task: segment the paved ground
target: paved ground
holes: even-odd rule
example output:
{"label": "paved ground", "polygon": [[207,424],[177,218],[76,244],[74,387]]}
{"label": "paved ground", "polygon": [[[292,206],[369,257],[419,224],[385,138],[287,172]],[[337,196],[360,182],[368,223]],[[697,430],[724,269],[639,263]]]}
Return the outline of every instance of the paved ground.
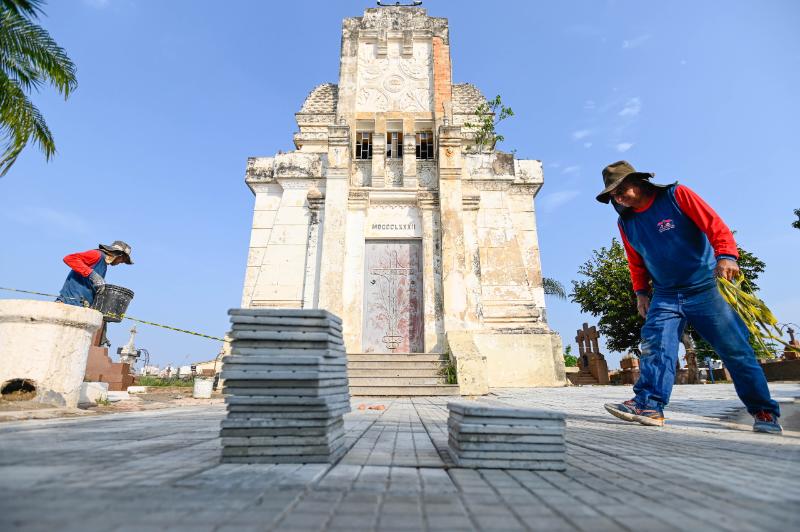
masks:
{"label": "paved ground", "polygon": [[[191,531],[264,530],[648,530],[800,530],[800,432],[787,432],[783,437],[752,434],[747,426],[733,424],[740,406],[730,385],[676,386],[666,428],[652,428],[624,423],[604,413],[602,402],[629,398],[628,387],[585,387],[560,389],[502,390],[484,400],[555,409],[568,413],[568,470],[563,472],[455,469],[446,454],[445,399],[354,400],[354,404],[384,404],[387,410],[356,410],[345,418],[351,451],[336,465],[219,465],[218,423],[225,416],[222,405],[170,409],[61,420],[33,420],[0,424],[0,530],[99,530],[132,531],[174,529]],[[800,384],[772,384],[773,395],[785,401],[800,396]]]}

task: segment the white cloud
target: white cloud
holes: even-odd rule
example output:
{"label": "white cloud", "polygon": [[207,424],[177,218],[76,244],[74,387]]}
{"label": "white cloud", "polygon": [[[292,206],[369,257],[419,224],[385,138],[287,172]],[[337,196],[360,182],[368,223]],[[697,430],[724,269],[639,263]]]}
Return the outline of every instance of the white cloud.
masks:
{"label": "white cloud", "polygon": [[562,165],[561,164],[557,162],[552,162],[554,163],[549,163],[548,166],[552,168],[558,168]]}
{"label": "white cloud", "polygon": [[577,174],[580,170],[580,166],[578,165],[574,165],[566,167],[562,170],[562,174]]}
{"label": "white cloud", "polygon": [[651,38],[651,34],[643,34],[632,39],[623,41],[622,46],[623,49],[631,49],[639,47]]}
{"label": "white cloud", "polygon": [[538,200],[539,206],[543,211],[548,213],[556,210],[572,200],[580,194],[580,190],[575,189],[560,191],[545,195],[541,200]]}
{"label": "white cloud", "polygon": [[681,65],[685,65],[687,64],[687,60],[685,59],[681,59],[680,62]]}
{"label": "white cloud", "polygon": [[620,116],[636,116],[640,113],[642,105],[639,97],[628,98],[622,110],[617,114]]}
{"label": "white cloud", "polygon": [[110,4],[110,0],[83,0],[84,4],[90,7],[101,9],[106,7]]}
{"label": "white cloud", "polygon": [[586,142],[582,145],[586,148],[590,148],[593,144],[592,142]]}
{"label": "white cloud", "polygon": [[623,143],[619,143],[614,147],[616,148],[618,152],[623,153],[629,150],[634,144],[633,143],[625,142],[621,142]]}
{"label": "white cloud", "polygon": [[573,131],[572,136],[573,140],[579,140],[588,136],[592,133],[590,132],[592,131],[585,129],[581,130]]}
{"label": "white cloud", "polygon": [[596,107],[596,103],[592,100],[585,100],[583,108],[586,110],[594,110]]}

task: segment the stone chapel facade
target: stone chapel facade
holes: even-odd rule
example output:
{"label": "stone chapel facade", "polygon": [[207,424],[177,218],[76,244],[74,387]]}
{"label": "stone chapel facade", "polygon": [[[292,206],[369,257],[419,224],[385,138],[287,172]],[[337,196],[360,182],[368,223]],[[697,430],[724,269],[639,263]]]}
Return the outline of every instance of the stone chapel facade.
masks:
{"label": "stone chapel facade", "polygon": [[485,394],[489,387],[550,386],[565,384],[561,339],[547,324],[533,199],[543,184],[542,164],[536,160],[521,160],[500,151],[474,152],[471,132],[464,125],[485,98],[473,84],[452,84],[448,19],[432,17],[421,7],[389,7],[367,8],[363,16],[343,20],[339,82],[319,85],[310,92],[296,117],[299,130],[294,136],[295,151],[248,159],[245,182],[256,196],[242,307],[324,308],[343,318],[346,352],[383,354],[448,353],[456,365],[461,394]]}

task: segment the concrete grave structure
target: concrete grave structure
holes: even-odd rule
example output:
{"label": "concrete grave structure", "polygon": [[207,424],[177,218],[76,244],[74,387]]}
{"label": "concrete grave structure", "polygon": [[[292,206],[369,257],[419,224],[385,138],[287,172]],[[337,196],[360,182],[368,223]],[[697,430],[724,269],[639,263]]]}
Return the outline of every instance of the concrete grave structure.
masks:
{"label": "concrete grave structure", "polygon": [[73,408],[78,404],[92,336],[100,327],[103,322],[103,315],[96,310],[53,302],[8,299],[0,301],[0,392],[5,395],[18,391],[29,392],[33,400],[64,407]]}
{"label": "concrete grave structure", "polygon": [[[474,132],[465,126],[485,97],[473,84],[453,84],[448,19],[432,17],[421,7],[392,6],[366,9],[363,16],[343,20],[339,83],[325,83],[311,90],[296,116],[299,131],[294,135],[295,151],[247,160],[246,183],[256,197],[242,308],[323,308],[343,318],[345,344],[353,370],[350,376],[351,392],[394,395],[447,393],[484,394],[491,388],[565,385],[561,338],[546,324],[534,200],[543,183],[542,163],[493,150],[479,154],[474,148]],[[460,389],[447,389],[440,373],[450,354],[456,366]]]}

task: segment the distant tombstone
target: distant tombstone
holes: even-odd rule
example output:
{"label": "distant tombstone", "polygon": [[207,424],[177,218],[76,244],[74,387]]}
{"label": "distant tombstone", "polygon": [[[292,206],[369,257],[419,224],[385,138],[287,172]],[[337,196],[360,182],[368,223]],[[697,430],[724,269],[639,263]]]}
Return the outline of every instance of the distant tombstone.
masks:
{"label": "distant tombstone", "polygon": [[578,344],[579,354],[579,367],[589,371],[599,384],[609,384],[608,368],[606,360],[599,350],[599,334],[595,326],[589,327],[588,323],[584,323],[583,328],[578,330],[575,339]]}
{"label": "distant tombstone", "polygon": [[795,330],[788,326],[787,331],[790,337],[789,345],[793,347],[793,349],[788,346],[784,348],[783,355],[784,360],[794,360],[800,358],[800,342],[794,337]]}

